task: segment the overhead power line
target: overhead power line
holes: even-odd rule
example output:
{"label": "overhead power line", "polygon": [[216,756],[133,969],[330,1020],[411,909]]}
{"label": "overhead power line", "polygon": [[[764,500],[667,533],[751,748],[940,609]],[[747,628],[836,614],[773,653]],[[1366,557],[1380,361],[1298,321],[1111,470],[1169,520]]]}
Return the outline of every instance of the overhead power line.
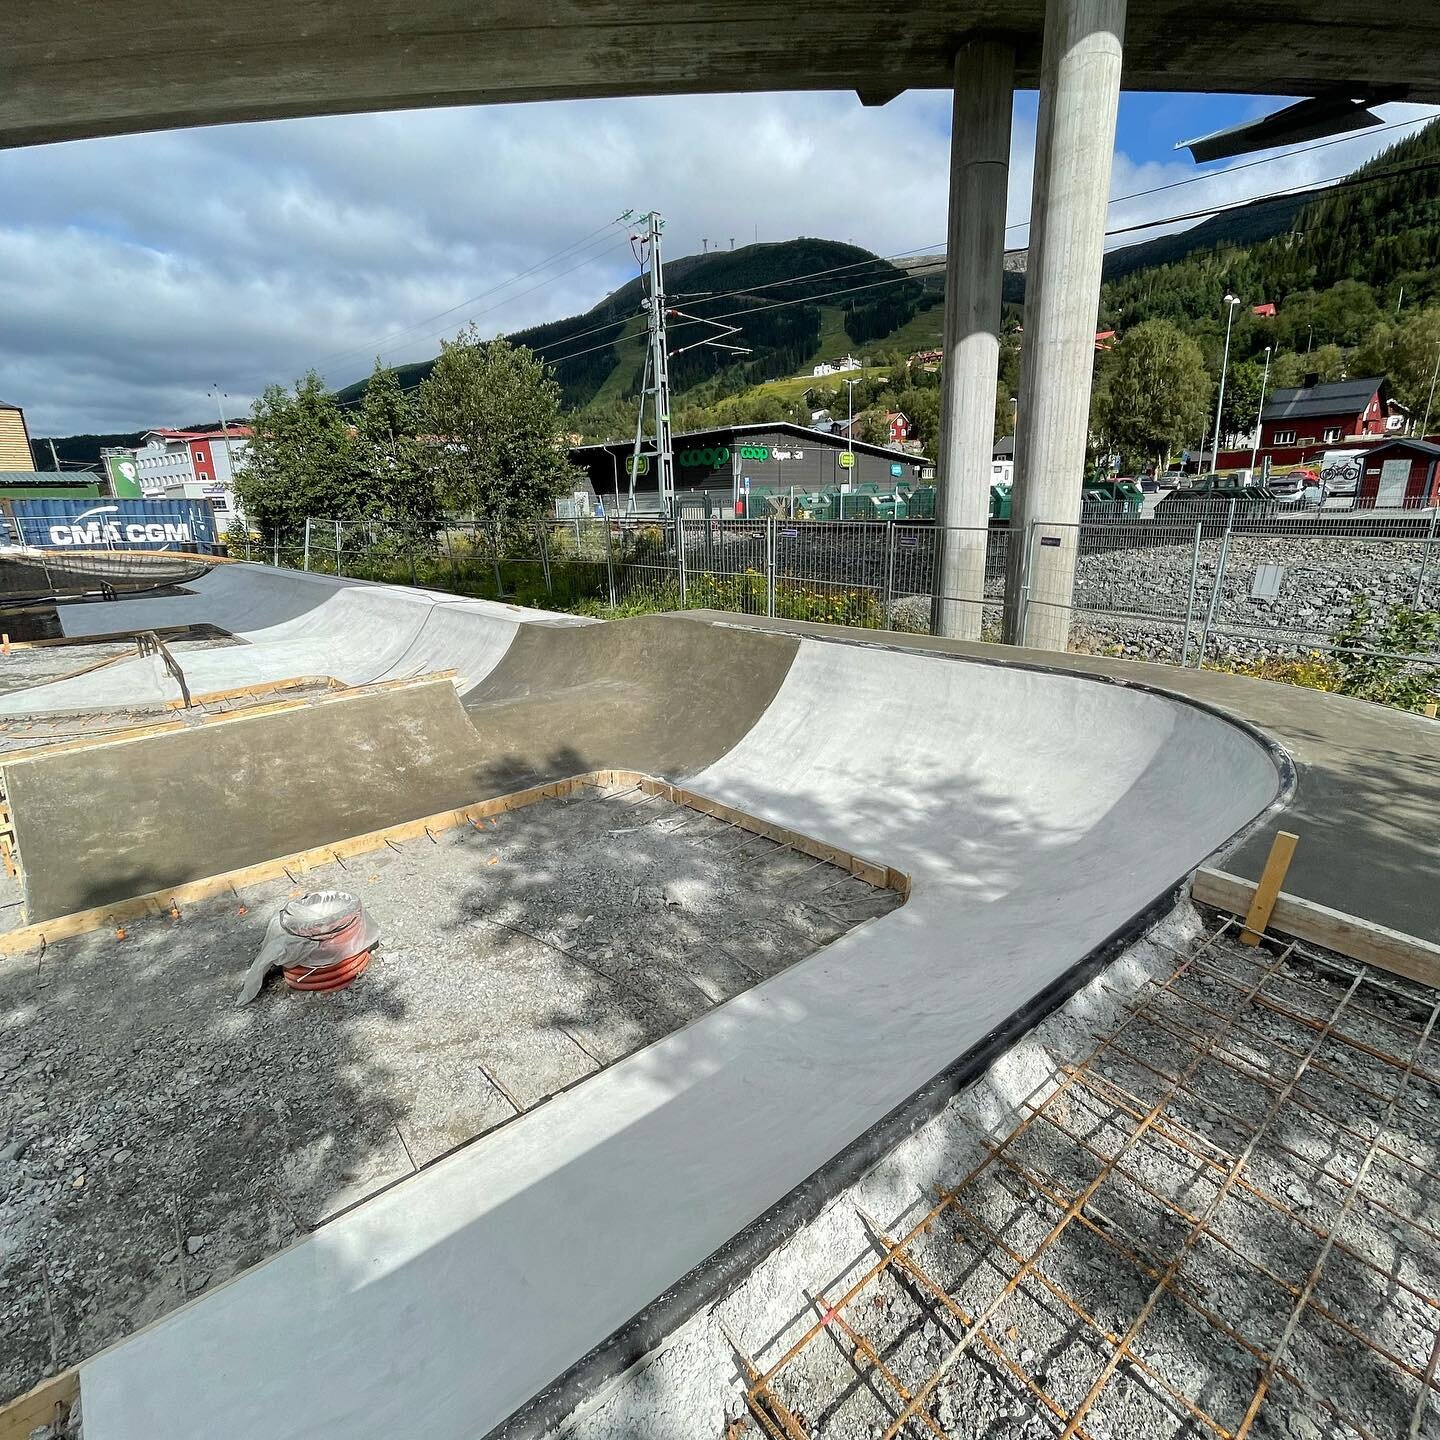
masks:
{"label": "overhead power line", "polygon": [[[1440,168],[1440,160],[1426,160],[1361,175],[1346,174],[1318,182],[1112,228],[1106,231],[1106,239],[1239,210],[1268,200],[1314,196],[1381,183],[1410,174]],[[945,241],[911,247],[884,257],[871,257],[778,280],[703,296],[692,304],[708,304],[842,274],[868,270],[909,257],[944,253]],[[1301,146],[1270,156],[1122,195],[1109,202],[1112,206],[1284,160],[1356,138],[1346,135]],[[813,303],[909,282],[914,278],[906,273],[869,283],[719,314],[705,319],[726,319],[794,305]],[[542,345],[537,352],[551,365],[578,359],[626,341],[645,339],[644,333],[619,336],[580,350],[557,353]],[[564,345],[631,324],[635,316],[626,316],[565,337],[554,344]],[[1436,117],[1430,116],[1392,122],[1368,133],[1372,135],[1431,124]],[[604,226],[566,249],[572,250],[618,223]],[[1006,227],[1007,233],[1028,227],[1028,217]],[[678,330],[700,321],[696,319],[681,319],[670,328]],[[512,279],[523,278],[550,263],[542,262]],[[1023,253],[1023,246],[1006,253]],[[341,402],[348,407],[360,401]],[[403,393],[419,388],[411,385]]]}
{"label": "overhead power line", "polygon": [[[1260,200],[1313,195],[1320,196],[1382,183],[1410,174],[1440,169],[1440,159],[1433,159],[1363,176],[1343,179],[1339,182],[1319,182],[1314,185],[1155,219],[1107,230],[1106,238],[1246,208]],[[910,275],[902,274],[874,282],[717,314],[707,318],[717,320],[739,317],[788,306],[814,303],[868,290],[907,283],[916,283]],[[611,342],[564,355],[545,354],[546,363],[557,364],[580,357],[636,337],[623,336]],[[672,332],[698,322],[681,320],[671,326]],[[933,246],[903,252],[907,254],[924,254]],[[1023,248],[1006,253],[1023,253]]]}
{"label": "overhead power line", "polygon": [[[783,279],[725,291],[697,294],[690,299],[696,305],[759,292],[824,277],[873,267],[877,264],[944,251],[947,242],[941,241],[877,257],[826,268]],[[1332,145],[1354,140],[1355,136],[1343,136],[1297,147],[1278,154],[1211,171],[1114,197],[1108,204],[1113,206],[1187,186],[1227,177],[1240,171],[1281,161]],[[1366,133],[1371,135],[1429,124],[1437,117],[1428,116],[1393,122]],[[1007,233],[1029,227],[1029,216],[1006,227]],[[1242,207],[1270,197],[1258,196],[1236,203]],[[1174,223],[1183,217],[1172,217],[1151,222],[1155,225]],[[583,332],[562,342],[582,338]],[[1195,212],[1201,215],[1218,211]],[[594,333],[609,326],[601,326]],[[1117,230],[1110,234],[1125,233]]]}
{"label": "overhead power line", "polygon": [[[387,333],[375,341],[349,346],[322,356],[317,365],[339,358],[373,349],[383,349],[392,341],[428,326],[474,304],[591,246],[598,236],[608,238],[608,233],[624,223],[625,217],[621,216],[599,227],[536,263],[458,304]],[[619,241],[606,245],[582,264],[588,264],[619,245]],[[562,277],[552,275],[551,281]]]}

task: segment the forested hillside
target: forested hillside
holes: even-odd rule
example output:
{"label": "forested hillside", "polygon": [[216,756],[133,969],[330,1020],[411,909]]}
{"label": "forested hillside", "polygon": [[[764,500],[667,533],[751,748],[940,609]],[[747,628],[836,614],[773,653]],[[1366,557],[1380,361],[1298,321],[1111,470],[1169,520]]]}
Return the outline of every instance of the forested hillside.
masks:
{"label": "forested hillside", "polygon": [[[1232,340],[1233,385],[1227,388],[1227,421],[1239,429],[1258,384],[1264,349],[1273,348],[1272,384],[1294,384],[1308,371],[1333,379],[1343,371],[1387,373],[1402,404],[1422,406],[1440,336],[1440,123],[1433,123],[1383,152],[1342,186],[1316,199],[1280,197],[1229,210],[1186,231],[1109,252],[1105,264],[1097,327],[1125,335],[1147,322],[1162,322],[1196,345],[1211,388],[1220,369],[1226,292],[1240,296]],[[807,373],[813,362],[855,350],[881,369],[940,342],[944,276],[914,277],[858,246],[806,238],[672,260],[666,264],[668,302],[684,315],[672,318],[672,379],[678,415],[698,425],[717,419],[779,419],[780,400],[753,387],[781,377]],[[632,425],[644,351],[643,287],[636,278],[581,314],[510,335],[552,363],[577,429],[591,438],[624,434]],[[1010,337],[1003,351],[996,424],[1003,429],[1016,384],[1024,274],[1006,272],[1004,297]],[[856,401],[883,411],[914,378],[898,375],[888,391],[882,377],[870,374]],[[110,436],[56,440],[63,460],[92,459],[101,443],[133,443],[134,437]],[[747,348],[747,355],[693,344],[707,333],[706,318],[741,327],[726,343]],[[820,391],[784,401],[786,416],[799,417],[809,404],[826,405],[841,392]],[[431,360],[396,367],[400,387],[412,390],[434,367]],[[1110,361],[1100,357],[1096,403],[1109,384]],[[367,380],[339,392],[345,403],[363,396]],[[1254,316],[1253,306],[1275,304],[1274,318]]]}
{"label": "forested hillside", "polygon": [[[835,337],[839,350],[887,336],[910,320],[927,297],[927,287],[864,249],[833,241],[805,238],[677,259],[666,265],[667,299],[684,318],[672,318],[673,338],[672,386],[680,392],[727,374],[732,391],[801,368],[823,347],[823,314],[818,301],[833,291],[865,286],[857,295],[837,300],[844,309],[844,334]],[[508,335],[553,363],[567,403],[580,410],[598,397],[612,400],[633,395],[640,381],[635,357],[643,354],[643,326],[640,322],[641,285],[638,278],[619,288],[586,313]],[[689,347],[715,329],[697,323],[697,319],[714,319],[742,330],[726,342],[750,350],[743,356],[708,346]],[[428,374],[433,361],[396,367],[401,386],[412,387]],[[620,395],[601,396],[618,368],[626,374]],[[361,381],[340,392],[342,401],[359,397],[368,382]]]}

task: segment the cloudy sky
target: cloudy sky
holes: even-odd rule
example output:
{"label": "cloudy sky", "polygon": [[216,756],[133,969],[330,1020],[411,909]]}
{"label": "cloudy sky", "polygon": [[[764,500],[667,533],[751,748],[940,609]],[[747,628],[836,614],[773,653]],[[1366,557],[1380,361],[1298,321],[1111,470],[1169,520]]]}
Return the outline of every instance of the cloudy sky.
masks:
{"label": "cloudy sky", "polygon": [[[888,256],[936,247],[944,240],[949,103],[942,93],[910,93],[875,111],[848,95],[746,96],[581,102],[302,120],[103,139],[0,153],[0,397],[25,409],[33,435],[103,432],[200,421],[213,412],[212,385],[228,393],[227,413],[238,414],[267,382],[289,382],[313,365],[336,387],[367,373],[377,352],[389,363],[427,357],[470,317],[490,334],[585,310],[635,270],[622,230],[579,243],[627,209],[657,209],[667,217],[667,255],[698,252],[703,237],[726,245],[807,235],[850,241]],[[1373,133],[1257,166],[1195,166],[1173,143],[1273,109],[1274,100],[1132,95],[1123,98],[1114,172],[1112,225],[1125,225],[1339,175],[1412,130]],[[1036,99],[1017,97],[1009,241],[1024,244]],[[1390,123],[1422,116],[1419,107],[1383,107]],[[1210,173],[1213,177],[1128,201],[1120,198]]]}

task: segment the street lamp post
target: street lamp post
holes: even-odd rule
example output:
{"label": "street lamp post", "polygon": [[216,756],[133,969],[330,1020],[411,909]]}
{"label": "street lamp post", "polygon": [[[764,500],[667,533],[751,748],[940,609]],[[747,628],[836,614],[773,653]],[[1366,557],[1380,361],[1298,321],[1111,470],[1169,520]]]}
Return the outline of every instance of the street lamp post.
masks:
{"label": "street lamp post", "polygon": [[1224,300],[1228,308],[1225,345],[1223,355],[1212,454],[1212,473],[1218,473],[1218,461],[1221,419],[1228,368],[1228,361],[1235,310],[1242,302],[1234,295],[1227,293]]}
{"label": "street lamp post", "polygon": [[1256,424],[1254,443],[1252,447],[1252,452],[1250,470],[1252,484],[1254,480],[1256,460],[1262,432],[1262,420],[1266,391],[1268,387],[1268,377],[1272,356],[1272,346],[1265,346],[1265,363]]}
{"label": "street lamp post", "polygon": [[1420,439],[1424,439],[1429,427],[1430,416],[1436,392],[1437,381],[1440,381],[1440,346],[1437,346],[1437,354],[1435,370],[1433,374],[1420,434]]}

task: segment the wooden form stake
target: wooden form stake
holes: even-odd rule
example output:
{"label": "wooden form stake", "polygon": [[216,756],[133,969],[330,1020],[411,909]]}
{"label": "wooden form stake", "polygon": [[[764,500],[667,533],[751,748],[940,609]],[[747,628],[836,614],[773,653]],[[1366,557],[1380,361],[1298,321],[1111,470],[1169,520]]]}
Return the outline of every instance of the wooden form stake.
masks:
{"label": "wooden form stake", "polygon": [[1269,922],[1298,842],[1298,836],[1290,832],[1280,831],[1276,835],[1248,911],[1240,938],[1243,944],[1257,946]]}

